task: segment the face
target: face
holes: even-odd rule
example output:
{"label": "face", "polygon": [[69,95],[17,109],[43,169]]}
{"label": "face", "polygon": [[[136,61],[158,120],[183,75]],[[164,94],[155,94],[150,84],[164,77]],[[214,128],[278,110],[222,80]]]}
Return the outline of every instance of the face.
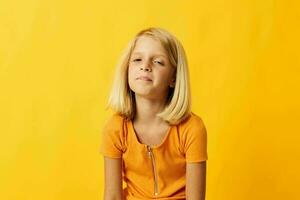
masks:
{"label": "face", "polygon": [[175,79],[176,69],[171,66],[167,53],[159,41],[152,38],[148,36],[141,36],[136,42],[135,48],[134,48],[130,57],[128,69],[128,80],[130,88],[137,95],[153,99],[163,99],[167,97],[168,91],[170,88],[175,86]]}

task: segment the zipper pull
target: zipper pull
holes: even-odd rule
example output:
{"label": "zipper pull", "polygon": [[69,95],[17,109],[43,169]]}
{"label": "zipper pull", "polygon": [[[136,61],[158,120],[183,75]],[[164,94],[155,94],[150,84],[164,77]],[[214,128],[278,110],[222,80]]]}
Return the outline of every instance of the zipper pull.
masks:
{"label": "zipper pull", "polygon": [[151,146],[150,148],[147,144],[146,146],[149,158],[151,155]]}

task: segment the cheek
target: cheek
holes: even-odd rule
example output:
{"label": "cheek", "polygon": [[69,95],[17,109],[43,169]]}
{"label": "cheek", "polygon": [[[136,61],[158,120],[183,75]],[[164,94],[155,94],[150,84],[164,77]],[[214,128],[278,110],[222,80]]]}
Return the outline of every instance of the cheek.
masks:
{"label": "cheek", "polygon": [[165,86],[168,87],[169,83],[172,78],[172,72],[167,70],[165,71],[161,71],[159,76],[156,77],[159,77],[159,82]]}
{"label": "cheek", "polygon": [[162,69],[164,70],[161,70],[157,71],[157,75],[161,78],[159,79],[162,79],[166,81],[169,79],[170,75],[170,71],[168,70]]}
{"label": "cheek", "polygon": [[130,67],[128,68],[128,72],[127,76],[129,84],[130,84],[135,81],[136,73],[136,69],[134,67]]}

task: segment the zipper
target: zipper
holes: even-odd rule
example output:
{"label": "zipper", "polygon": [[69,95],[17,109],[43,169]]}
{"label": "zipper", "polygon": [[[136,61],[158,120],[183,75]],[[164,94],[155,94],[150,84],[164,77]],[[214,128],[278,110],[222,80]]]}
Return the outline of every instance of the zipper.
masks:
{"label": "zipper", "polygon": [[146,145],[148,153],[148,155],[151,159],[153,172],[154,176],[154,195],[157,196],[158,194],[158,178],[156,169],[155,160],[152,149],[149,145]]}

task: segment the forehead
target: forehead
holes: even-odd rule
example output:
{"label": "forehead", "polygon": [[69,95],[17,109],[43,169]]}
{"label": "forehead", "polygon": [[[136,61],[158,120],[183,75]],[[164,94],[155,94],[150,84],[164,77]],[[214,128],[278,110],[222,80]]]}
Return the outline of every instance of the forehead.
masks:
{"label": "forehead", "polygon": [[158,39],[155,39],[149,36],[140,36],[137,40],[135,46],[133,50],[132,55],[150,54],[159,56],[163,56],[167,57],[167,53],[165,49],[161,43]]}

